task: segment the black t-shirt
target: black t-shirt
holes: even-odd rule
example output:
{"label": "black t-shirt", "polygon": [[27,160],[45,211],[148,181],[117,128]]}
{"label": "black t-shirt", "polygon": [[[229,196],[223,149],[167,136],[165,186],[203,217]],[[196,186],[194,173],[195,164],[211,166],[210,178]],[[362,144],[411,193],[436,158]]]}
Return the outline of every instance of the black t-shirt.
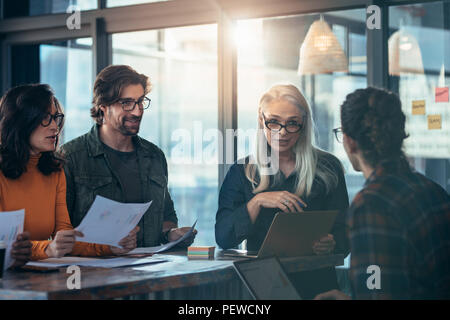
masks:
{"label": "black t-shirt", "polygon": [[139,165],[136,150],[129,152],[123,152],[113,149],[105,144],[103,143],[104,148],[113,171],[117,176],[121,184],[124,191],[125,203],[142,203],[142,190],[139,171]]}

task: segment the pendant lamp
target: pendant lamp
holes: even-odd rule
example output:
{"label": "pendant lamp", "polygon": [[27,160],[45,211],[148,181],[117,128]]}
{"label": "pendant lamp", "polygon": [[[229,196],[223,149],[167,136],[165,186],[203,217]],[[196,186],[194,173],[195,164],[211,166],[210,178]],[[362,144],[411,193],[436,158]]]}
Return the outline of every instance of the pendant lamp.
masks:
{"label": "pendant lamp", "polygon": [[300,48],[300,55],[298,71],[299,75],[318,74],[337,72],[348,72],[348,60],[337,38],[321,15],[320,20],[313,22]]}
{"label": "pendant lamp", "polygon": [[402,73],[424,74],[424,70],[423,65],[421,51],[417,41],[414,36],[408,33],[402,28],[399,30],[392,34],[388,41],[389,63],[389,74],[392,75],[398,76]]}

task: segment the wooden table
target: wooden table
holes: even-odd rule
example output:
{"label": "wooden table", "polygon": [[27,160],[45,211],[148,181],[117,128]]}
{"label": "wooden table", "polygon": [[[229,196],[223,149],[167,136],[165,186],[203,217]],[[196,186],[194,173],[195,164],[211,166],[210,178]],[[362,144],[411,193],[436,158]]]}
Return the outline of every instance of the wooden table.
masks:
{"label": "wooden table", "polygon": [[[81,268],[81,290],[68,290],[67,285],[67,280],[70,275],[66,273],[66,269],[62,269],[58,272],[46,273],[41,273],[26,271],[7,271],[0,283],[0,299],[39,299],[43,300],[52,299],[112,299],[117,298],[158,299],[218,299],[222,300],[233,299],[251,299],[233,267],[232,262],[237,259],[223,257],[218,251],[214,260],[188,260],[185,251],[158,255],[168,260],[167,262],[150,265],[145,265],[110,269],[98,268]],[[340,265],[344,262],[344,255],[329,255],[280,259],[287,273],[311,270]]]}

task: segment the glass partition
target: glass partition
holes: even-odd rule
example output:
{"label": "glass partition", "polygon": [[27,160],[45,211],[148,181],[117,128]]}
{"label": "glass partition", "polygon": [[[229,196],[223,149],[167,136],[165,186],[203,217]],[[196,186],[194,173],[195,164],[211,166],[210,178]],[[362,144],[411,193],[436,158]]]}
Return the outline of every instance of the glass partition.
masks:
{"label": "glass partition", "polygon": [[72,40],[47,44],[43,44],[39,46],[40,67],[40,82],[49,84],[54,89],[56,96],[63,106],[65,114],[65,122],[62,137],[61,144],[69,141],[89,131],[93,123],[90,113],[90,109],[92,105],[92,86],[93,82],[92,57],[92,38],[83,38]]}
{"label": "glass partition", "polygon": [[450,8],[449,3],[439,1],[412,5],[394,6],[389,8],[389,57],[390,89],[398,93],[401,99],[403,110],[406,116],[406,130],[410,137],[405,140],[405,151],[418,171],[423,173],[450,191],[450,181],[449,177],[450,167],[450,110],[449,95],[450,73],[450,37],[449,22]]}
{"label": "glass partition", "polygon": [[150,77],[153,87],[149,96],[152,100],[152,106],[145,113],[141,126],[140,135],[159,146],[164,152],[167,158],[169,169],[169,189],[175,204],[180,226],[191,225],[198,218],[196,229],[201,230],[198,235],[195,244],[215,245],[214,227],[217,208],[218,182],[218,152],[217,148],[218,104],[217,25],[203,25],[187,27],[116,34],[112,35],[114,64],[127,64]]}

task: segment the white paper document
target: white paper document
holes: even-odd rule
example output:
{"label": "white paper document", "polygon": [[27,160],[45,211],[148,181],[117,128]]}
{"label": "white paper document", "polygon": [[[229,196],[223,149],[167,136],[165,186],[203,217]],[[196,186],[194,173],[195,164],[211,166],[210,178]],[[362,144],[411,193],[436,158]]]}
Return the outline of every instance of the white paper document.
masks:
{"label": "white paper document", "polygon": [[77,237],[76,241],[109,245],[119,247],[120,240],[127,236],[130,232],[139,222],[141,218],[148,209],[152,202],[134,204],[117,202],[97,195],[91,207],[81,223],[76,229],[83,233],[85,237]]}
{"label": "white paper document", "polygon": [[179,239],[160,246],[150,247],[137,248],[129,252],[128,254],[132,255],[133,254],[145,254],[160,253],[164,251],[168,250],[185,240],[192,235],[194,229],[197,222],[197,219],[189,231],[180,238]]}
{"label": "white paper document", "polygon": [[130,266],[140,265],[145,264],[152,264],[164,262],[168,260],[158,257],[154,257],[134,258],[128,257],[106,258],[90,258],[80,257],[66,256],[68,257],[56,258],[52,258],[36,261],[28,262],[26,266],[38,267],[51,268],[61,268],[66,267],[71,265],[75,265],[85,267],[108,268],[112,268]]}
{"label": "white paper document", "polygon": [[22,210],[7,212],[0,212],[0,240],[5,242],[7,247],[5,255],[4,271],[8,268],[13,264],[13,260],[11,257],[11,251],[13,243],[16,241],[17,235],[23,232],[25,211],[23,208]]}

